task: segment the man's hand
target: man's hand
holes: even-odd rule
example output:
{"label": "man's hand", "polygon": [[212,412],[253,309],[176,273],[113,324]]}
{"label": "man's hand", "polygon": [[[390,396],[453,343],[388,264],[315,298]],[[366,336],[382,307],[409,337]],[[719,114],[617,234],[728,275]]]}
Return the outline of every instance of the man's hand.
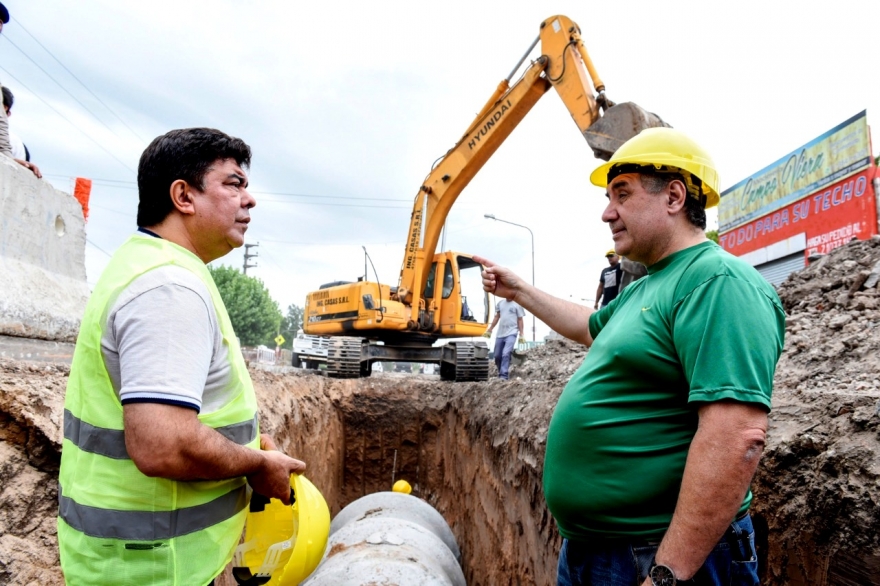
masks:
{"label": "man's hand", "polygon": [[260,434],[260,449],[265,451],[274,450],[278,449],[273,439],[267,434]]}
{"label": "man's hand", "polygon": [[491,338],[491,330],[486,330],[482,335],[482,337],[487,338]]}
{"label": "man's hand", "polygon": [[[256,492],[270,498],[276,498],[286,505],[290,505],[290,475],[303,473],[306,467],[304,462],[291,458],[275,449],[261,451],[265,460],[256,472],[247,476],[248,482]],[[265,445],[264,440],[267,436],[261,436],[261,448]]]}
{"label": "man's hand", "polygon": [[20,159],[14,159],[16,162],[32,172],[38,178],[42,178],[41,173],[38,167],[34,164],[24,160]]}
{"label": "man's hand", "polygon": [[519,277],[507,268],[496,265],[487,259],[475,255],[473,259],[484,267],[482,273],[482,279],[484,290],[497,296],[502,297],[508,300],[516,300],[517,293],[521,290],[524,283]]}
{"label": "man's hand", "polygon": [[518,339],[518,344],[525,344],[526,342],[526,340],[521,334]]}

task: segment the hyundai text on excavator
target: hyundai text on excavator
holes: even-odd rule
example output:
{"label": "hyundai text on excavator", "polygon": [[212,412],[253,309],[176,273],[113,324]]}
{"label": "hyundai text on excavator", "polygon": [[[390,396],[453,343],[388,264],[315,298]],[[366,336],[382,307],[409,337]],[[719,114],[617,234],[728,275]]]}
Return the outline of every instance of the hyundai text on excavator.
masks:
{"label": "hyundai text on excavator", "polygon": [[[346,379],[369,375],[373,361],[439,363],[442,380],[486,380],[488,376],[488,348],[485,342],[453,341],[435,348],[437,339],[477,337],[486,331],[489,319],[489,296],[479,288],[480,306],[477,317],[462,290],[464,280],[479,282],[480,265],[468,254],[449,251],[434,254],[449,211],[460,193],[541,97],[554,86],[595,156],[607,161],[618,147],[645,128],[667,125],[658,117],[629,102],[616,105],[605,96],[605,87],[594,68],[581,39],[579,27],[567,17],[558,15],[541,22],[539,35],[508,76],[500,84],[454,147],[434,166],[415,197],[399,281],[397,287],[368,281],[366,274],[356,282],[333,282],[306,296],[304,333],[331,337],[327,360],[327,375]],[[521,77],[512,87],[510,81],[540,41],[542,55],[530,63]]]}

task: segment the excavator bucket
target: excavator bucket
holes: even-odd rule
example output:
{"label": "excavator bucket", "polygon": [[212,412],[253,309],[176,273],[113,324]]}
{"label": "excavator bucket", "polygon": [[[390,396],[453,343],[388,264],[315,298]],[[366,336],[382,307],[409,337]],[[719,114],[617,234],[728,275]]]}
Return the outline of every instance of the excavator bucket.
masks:
{"label": "excavator bucket", "polygon": [[670,127],[660,117],[655,114],[648,112],[632,102],[625,102],[606,109],[603,115],[584,132],[584,136],[596,157],[607,161],[622,144],[645,129],[655,127]]}

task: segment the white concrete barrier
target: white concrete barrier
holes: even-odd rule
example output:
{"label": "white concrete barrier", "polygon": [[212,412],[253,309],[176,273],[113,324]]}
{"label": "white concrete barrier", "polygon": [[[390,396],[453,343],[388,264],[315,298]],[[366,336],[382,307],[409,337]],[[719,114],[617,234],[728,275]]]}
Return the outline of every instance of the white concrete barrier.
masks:
{"label": "white concrete barrier", "polygon": [[5,156],[0,156],[0,334],[65,342],[74,342],[89,293],[85,268],[85,225],[81,206],[72,195],[59,191],[46,181],[38,179],[30,172]]}

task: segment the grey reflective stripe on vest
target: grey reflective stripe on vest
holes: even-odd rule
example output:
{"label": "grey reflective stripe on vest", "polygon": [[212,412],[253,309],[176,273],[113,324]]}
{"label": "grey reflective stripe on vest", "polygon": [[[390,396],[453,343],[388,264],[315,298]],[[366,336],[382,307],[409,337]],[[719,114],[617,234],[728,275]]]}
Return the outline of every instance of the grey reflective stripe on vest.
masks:
{"label": "grey reflective stripe on vest", "polygon": [[211,527],[232,517],[247,506],[247,484],[243,485],[212,501],[201,505],[169,511],[157,512],[104,509],[80,504],[62,494],[62,487],[59,487],[59,516],[74,529],[92,537],[139,541],[167,540]]}
{"label": "grey reflective stripe on vest", "polygon": [[[64,409],[64,438],[70,441],[80,449],[86,452],[93,453],[116,459],[129,459],[125,445],[124,431],[112,429],[97,427],[83,421],[72,414],[69,410]],[[246,445],[255,439],[257,431],[257,420],[255,415],[253,420],[234,424],[214,429],[220,434],[239,445]]]}
{"label": "grey reflective stripe on vest", "polygon": [[229,425],[214,429],[216,431],[234,443],[241,445],[246,445],[255,439],[258,427],[256,413],[253,420]]}
{"label": "grey reflective stripe on vest", "polygon": [[69,410],[64,409],[64,438],[75,444],[79,449],[90,453],[94,453],[115,459],[129,459],[125,446],[124,431],[97,427],[83,421],[72,414]]}

